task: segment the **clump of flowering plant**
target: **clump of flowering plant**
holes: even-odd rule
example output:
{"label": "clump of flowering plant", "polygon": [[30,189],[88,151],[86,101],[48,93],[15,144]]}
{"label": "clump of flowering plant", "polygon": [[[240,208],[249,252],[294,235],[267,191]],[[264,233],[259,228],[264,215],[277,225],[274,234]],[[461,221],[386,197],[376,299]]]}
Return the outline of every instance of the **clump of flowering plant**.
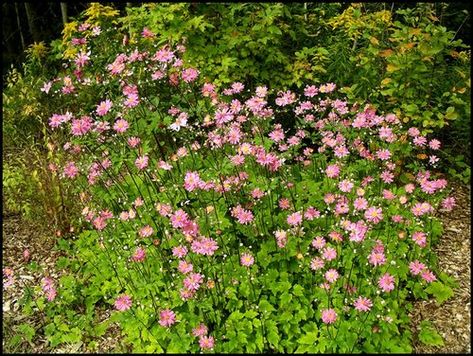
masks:
{"label": "clump of flowering plant", "polygon": [[270,90],[263,85],[250,92],[239,81],[221,90],[201,77],[197,68],[187,67],[180,58],[186,47],[165,44],[146,28],[131,41],[125,36],[118,51],[105,61],[106,32],[84,25],[74,37],[88,40],[70,43],[78,48],[77,57],[66,65],[66,71],[47,83],[45,94],[64,105],[49,119],[51,133],[69,157],[62,167],[62,177],[76,184],[85,231],[76,242],[77,257],[84,262],[96,294],[117,311],[113,314],[137,352],[212,351],[219,352],[332,352],[411,351],[406,309],[410,295],[425,297],[428,286],[439,278],[430,258],[430,247],[442,230],[434,216],[437,207],[452,208],[455,200],[447,195],[447,181],[434,171],[440,142],[404,125],[394,114],[381,114],[368,105],[349,104],[331,83],[307,85],[302,92]]}

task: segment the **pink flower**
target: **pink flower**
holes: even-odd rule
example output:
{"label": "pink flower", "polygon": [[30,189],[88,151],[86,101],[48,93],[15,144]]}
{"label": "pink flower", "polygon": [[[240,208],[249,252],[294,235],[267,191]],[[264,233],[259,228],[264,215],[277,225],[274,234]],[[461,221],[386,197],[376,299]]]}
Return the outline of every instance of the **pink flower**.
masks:
{"label": "pink flower", "polygon": [[69,178],[73,178],[77,175],[79,171],[74,162],[68,162],[65,167],[64,170],[64,175],[68,177]]}
{"label": "pink flower", "polygon": [[192,264],[187,262],[187,261],[182,260],[180,261],[179,262],[178,269],[180,273],[186,274],[193,271],[193,266]]}
{"label": "pink flower", "polygon": [[240,259],[241,265],[248,267],[249,267],[254,264],[254,257],[249,253],[243,253]]}
{"label": "pink flower", "polygon": [[105,218],[98,216],[100,217],[97,217],[93,220],[93,224],[96,229],[100,231],[104,229],[107,225],[106,220]]}
{"label": "pink flower", "polygon": [[417,231],[412,234],[412,240],[421,247],[425,247],[426,245],[426,235],[425,233],[420,231]]}
{"label": "pink flower", "polygon": [[195,291],[192,291],[184,288],[180,290],[180,295],[183,300],[187,300],[191,299],[195,295]]}
{"label": "pink flower", "polygon": [[139,234],[142,237],[148,237],[152,235],[154,231],[152,227],[148,225],[147,225],[140,229]]}
{"label": "pink flower", "polygon": [[263,98],[264,97],[267,95],[268,90],[266,86],[258,86],[255,91],[257,97]]}
{"label": "pink flower", "polygon": [[417,203],[411,208],[411,212],[416,216],[421,216],[431,211],[432,209],[431,205],[425,202],[421,203]]}
{"label": "pink flower", "polygon": [[122,295],[116,299],[115,304],[114,304],[116,309],[120,311],[125,311],[131,308],[132,302],[132,300],[130,296],[126,295]]}
{"label": "pink flower", "polygon": [[318,88],[316,86],[312,85],[313,86],[306,86],[304,90],[304,95],[308,97],[313,97],[318,94]]}
{"label": "pink flower", "polygon": [[146,256],[146,252],[143,248],[139,247],[135,250],[135,251],[132,257],[132,260],[135,262],[140,262],[144,261],[144,260]]}
{"label": "pink flower", "polygon": [[413,141],[414,145],[422,147],[427,143],[427,140],[425,136],[418,136],[413,139]]}
{"label": "pink flower", "polygon": [[415,189],[415,185],[411,183],[407,184],[404,186],[406,193],[412,193]]}
{"label": "pink flower", "polygon": [[116,123],[113,126],[113,128],[116,132],[121,133],[122,133],[129,129],[128,128],[129,126],[128,121],[127,121],[123,119],[120,119],[114,122]]}
{"label": "pink flower", "polygon": [[391,218],[393,222],[400,223],[402,223],[404,219],[401,215],[393,215]]}
{"label": "pink flower", "polygon": [[201,336],[199,339],[199,346],[203,349],[213,349],[215,342],[214,338],[211,336]]}
{"label": "pink flower", "polygon": [[420,132],[417,128],[413,127],[410,127],[408,131],[408,135],[412,136],[410,137],[415,137],[419,135],[420,133]]}
{"label": "pink flower", "polygon": [[311,260],[310,267],[313,270],[318,270],[323,268],[325,264],[325,263],[320,257],[316,257]]}
{"label": "pink flower", "polygon": [[438,280],[437,279],[434,274],[430,271],[428,270],[424,270],[421,274],[422,280],[423,278],[426,282],[430,283],[436,280]]}
{"label": "pink flower", "polygon": [[130,108],[136,107],[139,103],[140,102],[138,94],[132,93],[133,94],[129,94],[124,101],[124,106]]}
{"label": "pink flower", "polygon": [[292,103],[296,100],[296,98],[295,94],[288,90],[289,91],[283,92],[281,92],[277,95],[279,95],[276,99],[275,101],[276,105],[284,107]]}
{"label": "pink flower", "polygon": [[49,302],[53,301],[57,295],[57,293],[56,289],[52,288],[54,289],[51,289],[47,291],[46,292],[46,297]]}
{"label": "pink flower", "polygon": [[171,219],[171,223],[174,228],[182,228],[186,223],[189,219],[188,214],[184,211],[182,209],[178,209],[173,215],[171,215],[170,221]]}
{"label": "pink flower", "polygon": [[203,96],[205,97],[212,96],[215,92],[215,87],[213,84],[209,83],[204,83],[201,90]]}
{"label": "pink flower", "polygon": [[92,129],[92,120],[89,116],[85,116],[80,119],[73,120],[71,124],[71,131],[72,135],[76,136],[80,136],[84,135],[89,131]]}
{"label": "pink flower", "polygon": [[309,206],[305,212],[304,214],[304,218],[310,221],[311,221],[315,218],[316,218],[320,217],[320,213],[318,210],[311,206]]}
{"label": "pink flower", "polygon": [[385,292],[389,292],[393,290],[394,288],[394,277],[389,274],[390,273],[385,273],[378,281],[378,286]]}
{"label": "pink flower", "polygon": [[359,197],[360,198],[356,198],[353,204],[356,211],[357,210],[365,210],[368,206],[368,202],[365,198]]}
{"label": "pink flower", "polygon": [[342,236],[339,232],[335,231],[331,231],[328,236],[332,239],[332,241],[338,242],[342,242],[343,240]]}
{"label": "pink flower", "polygon": [[157,71],[152,73],[151,75],[151,79],[156,80],[162,79],[166,76],[165,75],[162,71],[158,70]]}
{"label": "pink flower", "polygon": [[335,178],[339,175],[340,171],[340,167],[338,165],[334,164],[327,166],[327,167],[325,171],[326,173],[329,178]]}
{"label": "pink flower", "polygon": [[157,51],[152,58],[153,60],[165,63],[168,62],[169,62],[175,57],[173,52],[168,50],[166,47],[163,47],[163,48]]}
{"label": "pink flower", "polygon": [[90,57],[91,52],[84,53],[82,50],[77,56],[75,60],[75,64],[76,64],[79,69],[87,64]]}
{"label": "pink flower", "polygon": [[319,91],[322,93],[329,93],[335,90],[336,88],[336,84],[332,83],[325,83],[327,84],[323,84],[319,87]]}
{"label": "pink flower", "polygon": [[371,264],[374,266],[382,265],[385,264],[386,260],[384,253],[372,251],[369,256],[368,259],[370,264]]}
{"label": "pink flower", "polygon": [[385,189],[383,191],[383,197],[387,200],[391,200],[395,199],[396,196],[392,191]]}
{"label": "pink flower", "polygon": [[182,80],[187,83],[190,83],[196,80],[199,74],[199,71],[193,68],[186,68],[188,69],[184,69],[181,74]]}
{"label": "pink flower", "polygon": [[190,192],[194,190],[199,188],[202,184],[203,183],[200,177],[198,172],[187,172],[185,176],[184,183],[184,188],[188,191]]}
{"label": "pink flower", "polygon": [[290,207],[290,203],[288,199],[286,198],[281,198],[279,201],[279,206],[280,208],[286,210],[284,209],[289,209]]}
{"label": "pink flower", "polygon": [[98,105],[97,106],[96,111],[97,115],[102,116],[106,115],[111,108],[112,107],[112,103],[109,99],[105,99],[107,100],[103,101]]}
{"label": "pink flower", "polygon": [[337,314],[334,309],[324,309],[326,310],[322,310],[321,315],[322,321],[326,324],[331,324],[335,322],[337,318]]}
{"label": "pink flower", "polygon": [[147,167],[148,165],[148,160],[149,160],[148,156],[144,155],[139,157],[135,160],[135,166],[139,169],[141,170]]}
{"label": "pink flower", "polygon": [[199,228],[198,224],[194,221],[190,220],[188,220],[184,225],[182,228],[182,232],[184,235],[197,236],[199,233]]}
{"label": "pink flower", "polygon": [[257,200],[261,199],[264,195],[264,192],[262,191],[258,188],[257,188],[253,190],[252,190],[251,194],[253,198]]}
{"label": "pink flower", "polygon": [[433,150],[436,150],[440,149],[441,144],[439,140],[436,139],[432,139],[429,143],[429,147]]}
{"label": "pink flower", "polygon": [[370,310],[372,306],[373,305],[371,300],[367,298],[360,296],[355,300],[354,304],[353,304],[356,310],[359,311],[365,312]]}
{"label": "pink flower", "polygon": [[455,205],[456,205],[455,198],[453,197],[448,197],[444,199],[441,204],[443,209],[448,210],[448,211],[452,210]]}
{"label": "pink flower", "polygon": [[277,245],[280,248],[286,247],[285,246],[287,242],[287,235],[286,231],[281,230],[277,230],[275,233],[275,234]]}
{"label": "pink flower", "polygon": [[302,222],[302,214],[299,212],[295,212],[287,217],[287,222],[289,225],[296,226],[300,225]]}
{"label": "pink flower", "polygon": [[197,337],[199,336],[203,336],[207,335],[208,331],[208,328],[202,323],[197,326],[197,327],[192,329],[192,335]]}
{"label": "pink flower", "polygon": [[52,82],[46,82],[48,83],[44,83],[43,87],[40,90],[45,93],[48,94],[51,88],[52,84]]}
{"label": "pink flower", "polygon": [[192,242],[191,249],[193,252],[204,255],[212,256],[217,249],[218,249],[218,245],[216,241],[211,238],[203,238],[200,240],[195,240]]}
{"label": "pink flower", "polygon": [[160,168],[168,171],[172,169],[172,165],[162,160],[160,160],[158,164],[159,169]]}
{"label": "pink flower", "polygon": [[391,154],[389,150],[387,149],[381,149],[376,152],[376,156],[381,160],[388,160],[391,156]]}
{"label": "pink flower", "polygon": [[269,133],[269,137],[275,142],[279,142],[283,140],[284,140],[285,136],[283,130],[280,128],[278,128]]}
{"label": "pink flower", "polygon": [[[127,141],[128,145],[132,148],[134,148],[139,145],[141,141],[140,138],[136,137],[131,137],[127,139]],[[117,132],[119,132],[118,130]]]}
{"label": "pink flower", "polygon": [[364,217],[367,218],[365,219],[375,224],[379,223],[383,218],[382,211],[382,209],[381,208],[371,207],[365,211]]}
{"label": "pink flower", "polygon": [[426,269],[426,265],[422,263],[417,260],[410,262],[409,266],[410,272],[414,275],[418,275],[423,271]]}
{"label": "pink flower", "polygon": [[388,184],[393,182],[394,181],[394,177],[393,173],[387,170],[384,170],[380,175],[380,177],[383,182]]}
{"label": "pink flower", "polygon": [[336,157],[341,158],[346,157],[350,153],[348,149],[343,145],[339,145],[334,148],[334,153]]}
{"label": "pink flower", "polygon": [[231,214],[233,217],[237,219],[240,224],[248,224],[253,221],[254,217],[251,211],[243,208],[239,205],[232,209]]}
{"label": "pink flower", "polygon": [[53,128],[57,128],[58,127],[63,123],[62,116],[63,115],[53,114],[51,118],[49,120],[49,126]]}
{"label": "pink flower", "polygon": [[232,92],[235,94],[239,93],[244,89],[244,85],[240,82],[233,82],[231,88],[232,88]]}
{"label": "pink flower", "polygon": [[26,248],[23,252],[23,259],[27,262],[29,261],[31,256],[30,255],[30,251],[27,249]]}
{"label": "pink flower", "polygon": [[320,236],[318,236],[314,238],[311,243],[314,248],[318,249],[322,249],[326,244],[326,242],[324,238]]}
{"label": "pink flower", "polygon": [[141,34],[143,38],[153,38],[155,35],[152,31],[145,27],[144,29],[143,27],[143,30]]}
{"label": "pink flower", "polygon": [[144,202],[142,198],[141,197],[137,197],[133,203],[134,206],[137,207],[143,206]]}
{"label": "pink flower", "polygon": [[170,309],[166,309],[162,311],[161,310],[160,315],[159,324],[164,327],[169,327],[173,325],[176,321],[176,317],[175,313],[171,310]]}
{"label": "pink flower", "polygon": [[350,180],[346,179],[342,181],[338,184],[338,186],[341,191],[346,193],[351,191],[354,185]]}
{"label": "pink flower", "polygon": [[337,257],[337,253],[335,249],[331,247],[325,247],[322,251],[322,255],[325,260],[330,261],[336,258]]}
{"label": "pink flower", "polygon": [[337,271],[334,269],[330,269],[324,274],[325,278],[329,283],[333,283],[334,282],[338,279],[339,275]]}
{"label": "pink flower", "polygon": [[203,282],[203,275],[198,273],[190,273],[188,277],[184,279],[183,284],[186,289],[195,291],[198,290]]}
{"label": "pink flower", "polygon": [[181,245],[179,246],[173,247],[172,252],[175,257],[181,258],[186,256],[188,252],[188,250],[185,246]]}

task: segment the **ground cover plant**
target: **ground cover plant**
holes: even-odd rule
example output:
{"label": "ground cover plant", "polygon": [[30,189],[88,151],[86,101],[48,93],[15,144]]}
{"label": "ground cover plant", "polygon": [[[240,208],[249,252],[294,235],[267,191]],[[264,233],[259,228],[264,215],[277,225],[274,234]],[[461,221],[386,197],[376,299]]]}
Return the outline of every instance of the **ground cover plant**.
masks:
{"label": "ground cover plant", "polygon": [[[402,110],[380,111],[365,100],[351,100],[332,82],[307,82],[298,89],[271,87],[262,81],[249,88],[241,81],[214,83],[185,58],[186,43],[164,41],[147,26],[130,37],[113,27],[114,9],[97,6],[88,10],[87,21],[74,23],[65,28],[61,51],[65,51],[62,69],[32,89],[45,106],[46,165],[52,177],[70,190],[71,202],[80,215],[68,230],[80,232],[76,238],[61,240],[60,247],[70,255],[57,263],[71,272],[58,279],[46,278],[23,298],[25,313],[44,313],[44,329],[51,346],[82,340],[82,330],[101,336],[112,322],[118,322],[133,352],[410,352],[412,339],[408,315],[412,300],[432,296],[441,304],[452,295],[452,278],[439,272],[431,248],[443,233],[435,211],[453,209],[456,200],[450,196],[445,175],[439,172],[441,141],[406,120]],[[97,323],[95,309],[104,308],[113,311],[109,321]],[[426,342],[438,343],[436,331],[427,326],[421,335]],[[6,286],[15,284],[14,272],[5,270]]]}

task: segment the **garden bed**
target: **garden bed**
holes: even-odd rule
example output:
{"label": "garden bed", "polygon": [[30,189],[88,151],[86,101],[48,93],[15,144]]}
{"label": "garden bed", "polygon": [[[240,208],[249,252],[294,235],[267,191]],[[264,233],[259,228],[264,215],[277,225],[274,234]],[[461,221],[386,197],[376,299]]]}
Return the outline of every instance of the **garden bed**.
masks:
{"label": "garden bed", "polygon": [[[440,270],[454,277],[459,284],[453,297],[439,307],[435,301],[416,301],[412,315],[412,331],[415,336],[414,349],[416,353],[471,353],[471,267],[470,263],[471,251],[470,247],[471,225],[471,204],[470,187],[457,183],[453,183],[453,195],[457,200],[458,205],[451,213],[440,213],[445,228],[443,235],[434,251],[438,254]],[[21,275],[26,276],[22,282],[29,286],[40,284],[41,278],[46,275],[58,277],[62,274],[55,265],[60,253],[54,251],[55,237],[50,236],[39,226],[33,226],[29,223],[25,223],[19,215],[6,215],[3,220],[3,256],[4,266],[13,268]],[[98,340],[98,348],[90,351],[85,344],[77,345],[61,345],[52,350],[48,348],[46,339],[40,329],[30,343],[24,341],[17,351],[34,353],[53,352],[119,352],[125,348],[121,343],[119,329],[115,327],[108,330],[107,334]],[[4,289],[3,302],[3,326],[4,330],[3,347],[5,351],[12,352],[10,341],[18,325],[25,323],[37,328],[42,324],[40,315],[23,316],[19,312],[19,302],[25,289],[19,284],[12,288]],[[444,340],[444,345],[440,347],[428,346],[418,341],[419,324],[425,319],[430,320]],[[26,270],[22,252],[27,248],[31,252],[32,260],[37,262],[45,271],[40,274],[33,274]]]}

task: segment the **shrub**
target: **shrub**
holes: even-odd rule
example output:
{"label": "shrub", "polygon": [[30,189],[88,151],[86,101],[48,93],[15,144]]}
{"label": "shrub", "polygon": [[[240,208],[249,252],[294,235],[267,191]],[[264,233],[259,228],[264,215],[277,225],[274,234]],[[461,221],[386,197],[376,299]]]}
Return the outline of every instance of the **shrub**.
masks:
{"label": "shrub", "polygon": [[65,157],[59,171],[62,178],[77,187],[75,203],[83,209],[79,228],[86,229],[73,244],[76,268],[81,270],[81,277],[63,276],[60,281],[43,280],[42,297],[48,319],[47,332],[56,343],[77,340],[78,329],[60,328],[65,309],[84,300],[89,311],[99,304],[114,309],[112,321],[118,321],[134,352],[195,352],[209,349],[220,352],[411,352],[408,309],[412,300],[433,295],[442,303],[451,293],[449,278],[438,274],[430,248],[440,236],[443,228],[435,215],[437,208],[452,209],[455,200],[448,195],[447,182],[436,168],[440,142],[421,133],[416,127],[405,127],[397,114],[379,112],[364,103],[349,104],[333,83],[306,85],[300,92],[269,90],[261,85],[251,92],[239,81],[220,89],[203,79],[200,71],[179,59],[186,51],[184,45],[157,44],[154,31],[144,28],[139,37],[129,38],[110,28],[79,22],[64,39],[70,53],[75,53],[62,73],[44,84],[42,95],[57,109],[49,116],[50,138]]}

